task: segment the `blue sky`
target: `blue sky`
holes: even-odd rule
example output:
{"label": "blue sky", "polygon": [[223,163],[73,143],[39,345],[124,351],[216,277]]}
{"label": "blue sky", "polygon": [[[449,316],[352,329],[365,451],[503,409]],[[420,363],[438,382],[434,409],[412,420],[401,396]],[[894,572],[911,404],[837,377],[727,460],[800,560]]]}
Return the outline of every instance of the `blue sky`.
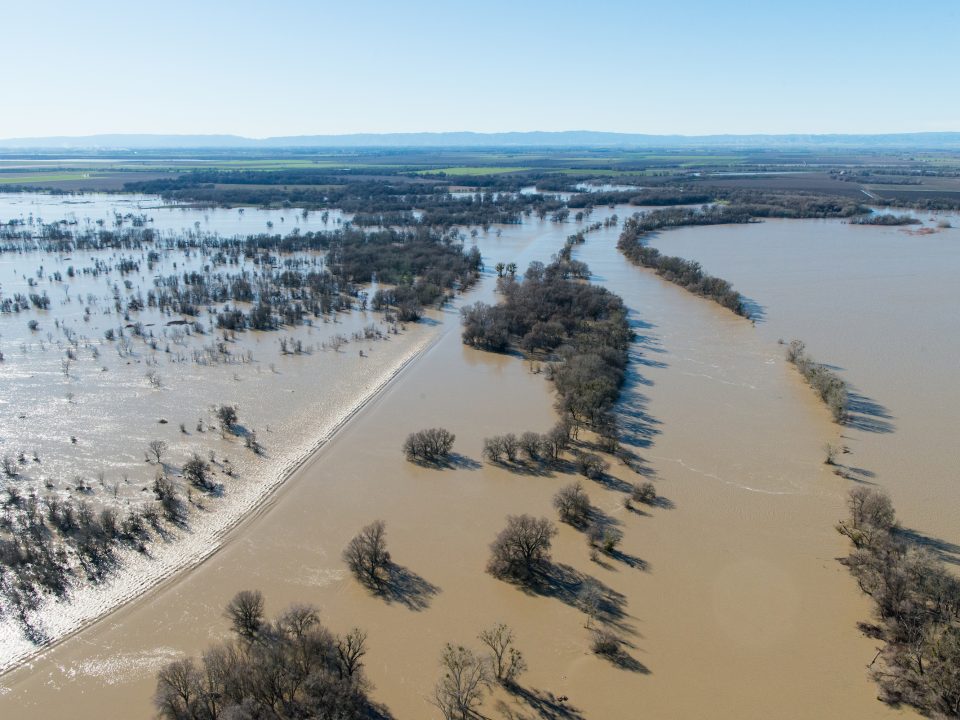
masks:
{"label": "blue sky", "polygon": [[960,56],[960,1],[926,0],[910,3],[887,0],[718,1],[472,1],[269,0],[131,2],[127,0],[3,0],[0,58],[5,109],[0,115],[0,137],[75,135],[112,132],[229,133],[253,136],[365,132],[556,130],[575,129],[660,133],[882,132],[960,130],[960,93],[956,91]]}

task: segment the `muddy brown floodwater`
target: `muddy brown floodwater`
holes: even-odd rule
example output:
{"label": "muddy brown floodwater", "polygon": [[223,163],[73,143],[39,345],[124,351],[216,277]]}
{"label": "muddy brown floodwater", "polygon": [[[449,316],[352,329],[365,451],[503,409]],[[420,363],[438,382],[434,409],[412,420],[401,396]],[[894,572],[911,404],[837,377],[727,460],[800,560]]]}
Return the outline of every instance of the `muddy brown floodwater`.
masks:
{"label": "muddy brown floodwater", "polygon": [[[838,436],[825,411],[783,360],[781,349],[747,322],[624,262],[615,249],[617,229],[592,232],[576,255],[590,264],[598,281],[625,297],[637,335],[621,409],[626,437],[665,500],[658,506],[632,513],[622,506],[622,484],[642,478],[618,463],[605,483],[586,483],[593,504],[619,524],[625,536],[618,555],[592,563],[582,534],[562,525],[554,545],[553,560],[564,568],[564,580],[551,595],[529,595],[484,573],[489,544],[510,512],[554,516],[550,496],[571,479],[563,474],[523,475],[479,463],[482,439],[489,434],[547,429],[555,420],[549,384],[518,358],[481,353],[461,346],[456,308],[440,314],[439,340],[327,444],[212,556],[0,680],[0,717],[149,718],[156,669],[177,656],[194,655],[228,631],[221,608],[239,588],[260,588],[272,613],[295,601],[316,603],[327,625],[338,632],[357,624],[369,632],[368,670],[376,695],[399,718],[437,717],[426,699],[439,675],[437,659],[446,641],[477,646],[476,633],[499,620],[511,624],[530,665],[517,694],[498,693],[483,711],[489,717],[530,718],[878,718],[896,714],[877,702],[864,668],[873,656],[873,642],[859,635],[854,624],[869,615],[869,605],[835,559],[846,550],[831,526],[843,513],[844,486],[821,465],[821,444]],[[339,551],[361,525],[384,518],[393,559],[408,571],[407,591],[386,601],[369,595],[346,574]],[[588,575],[603,584],[617,605],[609,620],[627,644],[628,657],[621,668],[589,653],[585,615],[575,607],[570,592]],[[487,262],[547,260],[574,226],[532,222],[479,241]],[[404,461],[399,446],[409,430],[440,425],[456,433],[461,462],[455,470],[427,470]],[[493,279],[488,275],[466,301],[493,300]]]}

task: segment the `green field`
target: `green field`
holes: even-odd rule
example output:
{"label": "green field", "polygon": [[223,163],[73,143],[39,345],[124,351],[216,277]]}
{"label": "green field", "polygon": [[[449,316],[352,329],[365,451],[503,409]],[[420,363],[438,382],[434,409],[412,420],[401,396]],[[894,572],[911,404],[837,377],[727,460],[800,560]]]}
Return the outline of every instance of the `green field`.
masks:
{"label": "green field", "polygon": [[6,174],[0,171],[0,185],[6,184],[10,185],[25,184],[39,184],[64,181],[96,179],[98,176],[87,172],[81,171],[53,172],[33,174],[13,173]]}
{"label": "green field", "polygon": [[448,175],[463,176],[487,176],[508,173],[528,171],[533,168],[527,167],[485,166],[460,166],[420,170],[416,174],[425,175],[431,175],[443,173]]}

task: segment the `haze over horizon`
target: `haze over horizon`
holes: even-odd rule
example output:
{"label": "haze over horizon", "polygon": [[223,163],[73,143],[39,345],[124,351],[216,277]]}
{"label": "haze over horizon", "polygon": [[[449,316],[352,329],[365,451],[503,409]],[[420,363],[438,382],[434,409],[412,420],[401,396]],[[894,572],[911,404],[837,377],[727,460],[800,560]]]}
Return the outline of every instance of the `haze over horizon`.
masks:
{"label": "haze over horizon", "polygon": [[477,132],[561,131],[573,128],[600,128],[609,132],[680,135],[830,133],[870,134],[959,130],[960,99],[948,92],[960,52],[954,43],[934,41],[929,31],[958,25],[960,7],[943,0],[913,6],[907,23],[894,1],[832,3],[821,0],[791,6],[734,1],[720,12],[705,0],[687,0],[669,5],[608,0],[585,9],[568,2],[454,4],[417,0],[403,4],[244,0],[228,7],[175,0],[160,6],[131,7],[116,0],[95,0],[81,4],[42,0],[5,7],[7,27],[32,30],[10,34],[0,49],[0,62],[19,69],[5,78],[7,97],[22,100],[0,122],[0,139],[107,134],[232,134],[247,137],[462,131],[466,126]]}

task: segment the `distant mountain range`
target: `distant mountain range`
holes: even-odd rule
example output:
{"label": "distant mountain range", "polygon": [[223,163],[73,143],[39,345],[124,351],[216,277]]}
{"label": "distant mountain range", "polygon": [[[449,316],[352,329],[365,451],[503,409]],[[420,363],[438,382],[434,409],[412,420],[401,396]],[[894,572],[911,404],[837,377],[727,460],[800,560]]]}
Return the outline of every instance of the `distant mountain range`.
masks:
{"label": "distant mountain range", "polygon": [[546,132],[545,131],[492,133],[462,132],[316,135],[275,137],[258,139],[226,135],[105,134],[101,135],[23,138],[0,140],[0,150],[118,150],[185,149],[367,148],[392,148],[411,147],[434,148],[549,147],[572,148],[580,147],[651,148],[741,148],[788,149],[817,148],[960,149],[960,132],[939,132],[884,134],[852,134],[708,135],[699,136],[642,134],[582,131]]}

